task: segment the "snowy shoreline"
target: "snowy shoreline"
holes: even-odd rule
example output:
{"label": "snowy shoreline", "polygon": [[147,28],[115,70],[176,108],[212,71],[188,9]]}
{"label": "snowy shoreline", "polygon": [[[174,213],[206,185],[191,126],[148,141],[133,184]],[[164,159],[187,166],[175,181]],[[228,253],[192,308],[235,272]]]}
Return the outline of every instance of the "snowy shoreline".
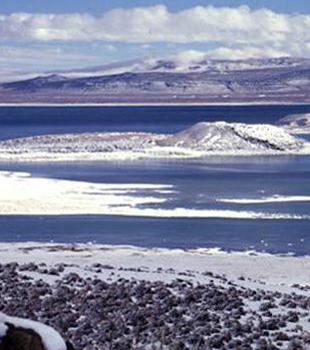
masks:
{"label": "snowy shoreline", "polygon": [[[43,263],[50,267],[56,266],[60,262],[67,265],[70,272],[74,272],[84,277],[92,277],[97,276],[104,279],[133,278],[144,279],[152,281],[160,280],[169,283],[179,275],[184,275],[186,279],[199,283],[210,280],[203,274],[207,270],[216,274],[223,275],[241,285],[252,286],[258,286],[267,290],[274,290],[291,291],[294,284],[306,285],[310,284],[310,256],[275,255],[267,253],[260,253],[255,251],[235,252],[227,252],[217,248],[178,249],[156,248],[146,248],[124,245],[81,244],[27,242],[21,243],[13,242],[11,243],[0,243],[1,264],[5,264],[15,262],[20,264],[33,263],[39,264]],[[109,269],[99,272],[90,267],[97,263],[114,267],[119,273],[111,275]],[[52,282],[55,278],[47,275],[47,279]]]}
{"label": "snowy shoreline", "polygon": [[192,102],[129,102],[122,102],[90,103],[0,103],[0,108],[3,107],[158,107],[162,106],[167,107],[167,106],[178,107],[186,107],[197,106],[205,107],[210,106],[214,107],[217,106],[221,107],[226,106],[286,106],[290,105],[297,106],[310,106],[310,101],[298,102],[272,101],[257,101],[255,102]]}

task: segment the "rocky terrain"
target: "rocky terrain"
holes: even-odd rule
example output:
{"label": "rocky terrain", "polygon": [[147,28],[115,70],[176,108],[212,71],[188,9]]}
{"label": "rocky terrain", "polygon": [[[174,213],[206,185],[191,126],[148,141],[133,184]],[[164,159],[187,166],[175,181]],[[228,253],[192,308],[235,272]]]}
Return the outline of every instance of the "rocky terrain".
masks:
{"label": "rocky terrain", "polygon": [[309,143],[297,137],[292,136],[280,127],[259,124],[255,125],[222,122],[208,123],[204,122],[197,124],[190,128],[173,135],[144,133],[86,133],[76,134],[46,135],[0,141],[0,159],[33,161],[46,160],[80,160],[87,159],[124,160],[142,158],[173,158],[200,157],[210,155],[266,155],[289,154],[308,154],[310,150]]}
{"label": "rocky terrain", "polygon": [[63,71],[35,76],[30,79],[7,82],[0,85],[0,103],[122,103],[226,103],[305,103],[309,102],[310,80],[310,59],[283,58],[275,59],[253,59],[237,61],[211,60],[206,60],[181,64],[173,60],[153,60],[139,61],[126,64],[112,65],[76,71]]}
{"label": "rocky terrain", "polygon": [[[196,283],[185,279],[193,272],[178,273],[171,282],[153,281],[119,278],[113,281],[95,277],[82,277],[76,273],[67,273],[68,265],[59,263],[53,266],[43,264],[29,263],[23,264],[10,263],[0,265],[0,310],[11,315],[29,318],[43,322],[55,328],[68,340],[75,344],[78,349],[91,350],[120,349],[151,350],[160,349],[195,349],[270,350],[285,349],[290,350],[309,349],[310,339],[310,297],[306,295],[308,288],[297,285],[293,286],[296,292],[287,293],[242,287],[242,276],[239,284],[228,280],[224,275],[219,275],[206,271],[202,273],[210,280],[205,283]],[[121,273],[121,269],[113,266],[96,263],[88,268],[96,274],[106,270],[112,276]],[[34,272],[43,278],[30,277]],[[144,268],[130,269],[138,273]],[[177,271],[170,270],[171,275]]]}

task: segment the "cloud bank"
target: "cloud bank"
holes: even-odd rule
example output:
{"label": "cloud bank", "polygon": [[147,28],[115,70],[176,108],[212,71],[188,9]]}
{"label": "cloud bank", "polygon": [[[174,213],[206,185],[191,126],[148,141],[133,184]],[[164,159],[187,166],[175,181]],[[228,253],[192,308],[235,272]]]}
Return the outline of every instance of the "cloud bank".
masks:
{"label": "cloud bank", "polygon": [[180,44],[201,43],[205,44],[214,43],[220,47],[210,53],[212,57],[221,58],[226,58],[231,55],[243,58],[254,56],[310,56],[310,16],[297,14],[282,14],[266,9],[251,10],[248,6],[230,7],[198,6],[174,13],[169,11],[164,4],[150,7],[139,7],[128,9],[115,9],[105,13],[98,18],[89,14],[72,13],[68,14],[44,14],[14,13],[10,15],[0,15],[0,41],[8,41],[12,40],[49,42],[54,41],[66,42],[71,41],[82,41],[87,42],[94,41],[136,43],[140,44],[159,43],[173,43]]}

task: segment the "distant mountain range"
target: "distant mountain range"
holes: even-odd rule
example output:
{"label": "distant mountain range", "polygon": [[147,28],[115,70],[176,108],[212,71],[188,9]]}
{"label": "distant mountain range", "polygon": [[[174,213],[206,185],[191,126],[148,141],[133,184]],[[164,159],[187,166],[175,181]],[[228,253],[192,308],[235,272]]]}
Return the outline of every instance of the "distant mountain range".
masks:
{"label": "distant mountain range", "polygon": [[0,103],[135,103],[262,103],[310,103],[310,59],[282,58],[274,59],[252,59],[235,61],[221,60],[205,60],[198,62],[182,62],[175,60],[157,60],[131,61],[76,70],[52,72],[24,80],[19,80],[0,84]]}

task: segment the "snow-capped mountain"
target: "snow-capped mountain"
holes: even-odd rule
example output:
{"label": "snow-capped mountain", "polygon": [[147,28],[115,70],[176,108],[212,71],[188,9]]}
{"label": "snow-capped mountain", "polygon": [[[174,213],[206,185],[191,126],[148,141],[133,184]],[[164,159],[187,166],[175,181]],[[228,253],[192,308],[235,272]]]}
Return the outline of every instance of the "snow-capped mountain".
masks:
{"label": "snow-capped mountain", "polygon": [[310,60],[304,59],[299,59],[287,57],[281,57],[277,58],[255,59],[233,60],[215,60],[211,59],[195,60],[183,60],[178,58],[174,58],[163,60],[147,60],[135,65],[133,71],[154,71],[177,72],[203,71],[224,72],[244,70],[252,70],[278,68],[295,68],[303,66],[307,66],[310,67]]}
{"label": "snow-capped mountain", "polygon": [[310,59],[278,58],[276,59],[253,59],[237,61],[211,60],[206,60],[194,62],[187,62],[175,60],[153,60],[137,61],[121,65],[115,65],[77,71],[65,71],[14,82],[0,84],[0,102],[38,102],[81,103],[90,102],[94,103],[115,102],[174,102],[178,103],[195,102],[199,103],[208,102],[306,102],[310,100]]}
{"label": "snow-capped mountain", "polygon": [[250,125],[238,123],[229,123],[223,122],[209,123],[203,122],[181,132],[172,135],[144,133],[95,133],[52,135],[45,135],[4,141],[0,142],[0,159],[5,160],[28,161],[51,160],[97,160],[101,159],[110,160],[124,160],[142,158],[192,158],[213,155],[265,155],[310,154],[310,144],[304,140],[294,137],[281,128],[269,125]]}

